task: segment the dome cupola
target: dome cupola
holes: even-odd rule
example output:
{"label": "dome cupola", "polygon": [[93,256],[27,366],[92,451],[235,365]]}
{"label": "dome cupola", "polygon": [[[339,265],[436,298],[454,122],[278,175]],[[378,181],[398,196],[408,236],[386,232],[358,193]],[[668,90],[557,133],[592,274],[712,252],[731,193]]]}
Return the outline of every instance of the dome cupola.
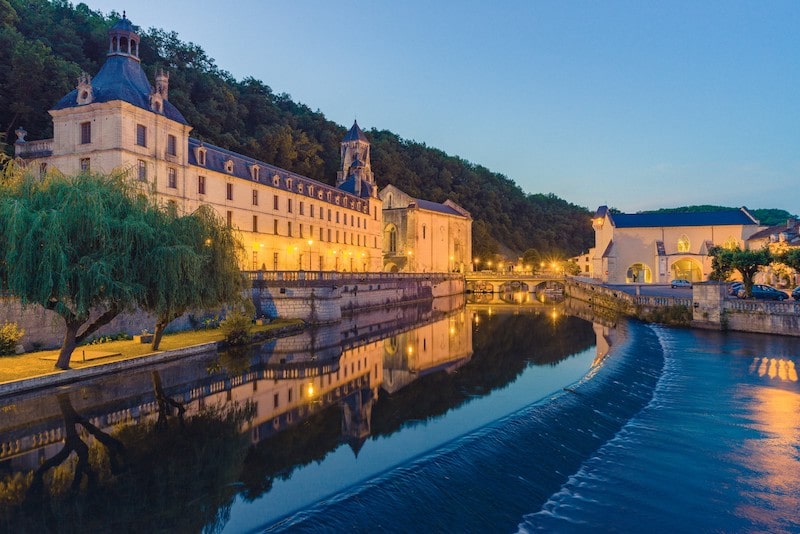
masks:
{"label": "dome cupola", "polygon": [[139,56],[139,45],[140,39],[136,31],[137,27],[132,24],[126,17],[124,10],[123,16],[109,31],[109,47],[108,56],[122,56],[130,58],[136,61],[140,61]]}

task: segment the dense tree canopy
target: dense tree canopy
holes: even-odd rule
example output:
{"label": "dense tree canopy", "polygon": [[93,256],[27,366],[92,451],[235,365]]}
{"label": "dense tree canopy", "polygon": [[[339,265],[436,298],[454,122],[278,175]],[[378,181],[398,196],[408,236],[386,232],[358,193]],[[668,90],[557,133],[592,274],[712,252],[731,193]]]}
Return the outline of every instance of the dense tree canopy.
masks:
{"label": "dense tree canopy", "polygon": [[[153,28],[141,33],[140,58],[151,81],[157,68],[170,72],[170,101],[183,113],[197,137],[332,185],[339,166],[339,144],[347,129],[326,119],[324,115],[292,100],[288,94],[276,94],[264,82],[250,78],[238,81],[215,64],[197,44],[182,42],[176,33]],[[508,177],[417,142],[403,139],[388,131],[375,129],[365,132],[372,145],[372,163],[379,186],[393,184],[415,197],[441,202],[449,198],[470,211],[476,223],[473,242],[476,256],[485,257],[498,252],[517,255],[532,247],[543,254],[576,254],[593,245],[589,211],[549,194],[527,194]],[[0,0],[0,121],[10,142],[17,127],[24,126],[31,140],[52,137],[52,125],[47,110],[72,89],[81,70],[94,76],[104,61],[107,48],[106,33],[119,14],[105,16],[81,4],[74,7],[64,0]]]}
{"label": "dense tree canopy", "polygon": [[738,248],[731,249],[720,247],[714,247],[709,251],[712,256],[712,273],[709,277],[713,280],[726,281],[733,270],[738,271],[742,277],[745,295],[748,297],[752,296],[752,289],[755,275],[762,266],[770,265],[774,259],[767,248],[756,250],[742,250]]}

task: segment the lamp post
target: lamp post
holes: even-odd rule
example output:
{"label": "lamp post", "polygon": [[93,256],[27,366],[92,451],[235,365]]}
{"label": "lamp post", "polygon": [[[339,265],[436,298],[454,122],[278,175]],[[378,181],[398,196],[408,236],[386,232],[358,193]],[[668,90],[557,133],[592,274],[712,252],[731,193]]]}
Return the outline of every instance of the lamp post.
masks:
{"label": "lamp post", "polygon": [[476,272],[478,271],[478,266],[480,262],[480,260],[478,257],[474,257],[476,258],[473,258],[473,265],[474,263],[473,271]]}

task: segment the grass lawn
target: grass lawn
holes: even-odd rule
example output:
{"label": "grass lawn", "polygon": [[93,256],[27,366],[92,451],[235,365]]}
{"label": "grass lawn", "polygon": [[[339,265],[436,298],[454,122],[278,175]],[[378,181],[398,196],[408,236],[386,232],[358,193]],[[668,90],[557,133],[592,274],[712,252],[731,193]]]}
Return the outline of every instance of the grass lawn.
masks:
{"label": "grass lawn", "polygon": [[[133,340],[123,340],[91,345],[83,345],[76,348],[71,358],[70,367],[77,369],[122,360],[151,353],[150,344],[137,343]],[[55,349],[8,356],[0,356],[0,384],[7,382],[44,375],[65,372],[55,368],[55,363],[59,350]],[[224,337],[220,328],[190,331],[164,335],[157,353],[212,342],[221,341]],[[298,320],[276,320],[268,325],[253,325],[252,333],[267,332],[285,326],[303,322]],[[84,362],[81,357],[84,350],[89,354],[98,352],[116,354],[88,359]]]}

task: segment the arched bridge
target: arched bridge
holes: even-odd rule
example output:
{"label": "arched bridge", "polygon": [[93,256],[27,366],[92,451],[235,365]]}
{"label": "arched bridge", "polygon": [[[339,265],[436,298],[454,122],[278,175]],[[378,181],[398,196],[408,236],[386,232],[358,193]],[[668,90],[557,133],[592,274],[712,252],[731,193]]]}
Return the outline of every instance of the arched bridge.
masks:
{"label": "arched bridge", "polygon": [[565,275],[558,273],[530,273],[508,272],[488,272],[481,271],[465,273],[466,288],[467,292],[478,293],[501,293],[511,291],[517,291],[532,292],[538,289],[556,289],[563,290]]}

